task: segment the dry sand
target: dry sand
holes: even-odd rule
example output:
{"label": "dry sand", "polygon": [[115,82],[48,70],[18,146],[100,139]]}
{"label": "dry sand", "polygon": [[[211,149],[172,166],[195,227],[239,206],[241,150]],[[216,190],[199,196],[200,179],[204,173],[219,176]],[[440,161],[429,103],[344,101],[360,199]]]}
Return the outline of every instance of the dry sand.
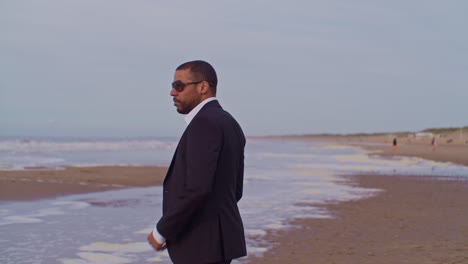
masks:
{"label": "dry sand", "polygon": [[164,179],[167,168],[152,166],[100,166],[96,167],[69,167],[57,170],[44,168],[31,169],[20,171],[0,171],[0,201],[5,200],[25,200],[47,198],[70,194],[94,192],[129,187],[142,187],[156,185],[160,185]]}

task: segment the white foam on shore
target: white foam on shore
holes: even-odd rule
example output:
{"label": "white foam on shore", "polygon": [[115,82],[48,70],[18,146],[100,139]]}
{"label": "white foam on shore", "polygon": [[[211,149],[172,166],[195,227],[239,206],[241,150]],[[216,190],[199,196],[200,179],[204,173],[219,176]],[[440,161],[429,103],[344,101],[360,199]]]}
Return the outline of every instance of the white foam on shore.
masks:
{"label": "white foam on shore", "polygon": [[253,246],[249,246],[247,250],[249,256],[253,255],[254,256],[261,257],[267,250],[268,252],[268,248],[264,247]]}
{"label": "white foam on shore", "polygon": [[140,253],[150,251],[152,251],[152,249],[148,243],[142,242],[134,242],[123,244],[114,243],[100,242],[96,242],[85,246],[80,247],[79,249],[80,251],[107,252],[133,253]]}
{"label": "white foam on shore", "polygon": [[314,189],[304,189],[300,191],[300,193],[305,194],[309,194],[309,195],[313,194],[314,195],[322,194],[325,192],[323,191],[318,189],[312,188]]}
{"label": "white foam on shore", "polygon": [[[81,258],[64,258],[57,260],[64,264],[119,264],[134,263],[131,258],[130,258],[124,254],[126,252],[114,252],[115,254],[102,253],[92,252],[80,252],[76,255]],[[163,262],[163,259],[167,259],[169,257],[167,251],[163,251],[161,252],[156,252],[157,256],[150,258],[145,259],[146,262],[153,263],[159,263]],[[138,251],[134,253],[139,253]]]}
{"label": "white foam on shore", "polygon": [[146,259],[147,262],[154,263],[161,263],[162,261],[162,259],[158,257],[153,257],[155,258],[150,258]]}
{"label": "white foam on shore", "polygon": [[58,207],[51,207],[49,208],[43,208],[38,210],[37,213],[32,215],[34,217],[42,217],[54,215],[62,215],[66,213],[60,208]]}
{"label": "white foam on shore", "polygon": [[12,211],[8,209],[0,209],[0,216],[6,215]]}
{"label": "white foam on shore", "polygon": [[[380,167],[376,165],[362,164],[342,164],[338,165],[335,165],[334,168],[335,172],[342,173],[346,173],[353,172],[351,173],[362,172],[375,172],[379,171]],[[330,169],[330,165],[328,164],[289,164],[288,166],[293,169],[300,169],[317,170],[321,170]]]}
{"label": "white foam on shore", "polygon": [[93,263],[83,259],[59,259],[60,263],[65,264],[93,264]]}
{"label": "white foam on shore", "polygon": [[[332,150],[346,150],[357,149],[357,147],[347,145],[331,144],[329,145],[327,145],[319,147],[319,148],[323,149]],[[317,149],[317,147],[311,147],[311,149]]]}
{"label": "white foam on shore", "polygon": [[0,152],[21,153],[36,153],[34,152],[46,153],[62,151],[109,151],[135,149],[174,149],[176,142],[170,142],[162,140],[150,139],[118,140],[120,139],[111,140],[113,139],[105,140],[90,140],[92,139],[82,140],[54,141],[49,140],[0,140]]}
{"label": "white foam on shore", "polygon": [[18,224],[35,223],[42,222],[42,220],[38,218],[33,218],[35,217],[29,216],[14,215],[12,216],[3,217],[0,221],[0,226],[12,224]]}
{"label": "white foam on shore", "polygon": [[0,162],[0,170],[8,171],[23,170],[28,167],[49,167],[49,165],[51,169],[59,169],[53,165],[58,164],[65,161],[64,159],[56,157],[52,157],[34,156],[27,155],[21,156],[9,156],[5,155],[5,157],[1,157]]}
{"label": "white foam on shore", "polygon": [[[80,252],[76,254],[81,258],[60,259],[61,263],[66,264],[95,264],[108,263],[112,264],[129,263],[133,263],[136,261],[135,256],[154,252],[152,247],[146,242],[135,242],[130,239],[124,239],[130,242],[125,243],[95,242],[79,247]],[[155,252],[155,257],[145,259],[146,262],[153,263],[160,263],[169,257],[167,251]],[[153,230],[149,228],[135,231],[134,234],[147,234]]]}
{"label": "white foam on shore", "polygon": [[43,218],[48,216],[59,215],[65,215],[67,210],[76,210],[83,209],[89,206],[89,204],[85,202],[77,201],[59,201],[57,202],[52,202],[51,205],[57,205],[57,207],[49,207],[37,209],[34,213],[28,214],[19,214],[7,215],[13,211],[9,210],[3,210],[2,213],[3,217],[0,220],[0,226],[14,224],[19,224],[36,223],[43,222]]}
{"label": "white foam on shore", "polygon": [[158,139],[67,139],[25,139],[21,138],[5,139],[0,139],[0,170],[22,170],[33,167],[41,167],[49,169],[54,169],[66,166],[85,167],[89,166],[110,165],[165,165],[170,159],[170,152],[175,149],[177,142],[175,139],[164,138]]}
{"label": "white foam on shore", "polygon": [[60,261],[64,264],[116,264],[120,264],[131,263],[131,259],[126,258],[109,254],[101,253],[80,252],[80,253],[76,254],[82,259],[63,259]]}
{"label": "white foam on shore", "polygon": [[80,201],[56,201],[58,202],[53,202],[52,204],[60,206],[66,206],[68,210],[69,209],[77,210],[79,209],[83,209],[90,206],[90,204],[86,202]]}
{"label": "white foam on shore", "polygon": [[134,232],[134,234],[150,234],[148,233],[152,232],[153,228],[145,228],[147,229],[142,229]]}
{"label": "white foam on shore", "polygon": [[318,155],[312,154],[302,154],[284,153],[279,153],[267,152],[263,152],[265,153],[260,153],[255,156],[258,158],[268,158],[272,157],[277,158],[314,158],[318,157]]}
{"label": "white foam on shore", "polygon": [[278,223],[274,223],[272,224],[265,225],[265,229],[266,228],[270,230],[274,230],[283,229],[289,226],[282,224]]}
{"label": "white foam on shore", "polygon": [[245,234],[248,236],[262,236],[266,235],[266,231],[261,229],[245,229]]}

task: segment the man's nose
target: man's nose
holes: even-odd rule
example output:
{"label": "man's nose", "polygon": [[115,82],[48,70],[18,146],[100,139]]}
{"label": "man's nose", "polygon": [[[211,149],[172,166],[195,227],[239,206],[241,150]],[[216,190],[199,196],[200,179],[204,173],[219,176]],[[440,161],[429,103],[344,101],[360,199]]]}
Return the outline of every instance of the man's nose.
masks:
{"label": "man's nose", "polygon": [[175,96],[179,93],[173,88],[171,88],[170,93],[171,96]]}

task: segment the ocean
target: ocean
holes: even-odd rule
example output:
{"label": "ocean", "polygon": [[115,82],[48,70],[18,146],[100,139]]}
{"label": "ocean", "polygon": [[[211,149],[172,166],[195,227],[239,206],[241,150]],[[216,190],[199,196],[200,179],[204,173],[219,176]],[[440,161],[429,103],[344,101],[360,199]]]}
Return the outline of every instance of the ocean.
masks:
{"label": "ocean", "polygon": [[[289,224],[290,220],[301,217],[332,218],[333,214],[311,205],[334,201],[342,201],[376,195],[380,190],[359,188],[341,184],[337,181],[340,175],[370,173],[386,175],[438,175],[443,180],[445,176],[468,177],[468,167],[405,157],[382,158],[375,156],[368,156],[366,151],[357,147],[321,142],[259,138],[248,138],[245,156],[245,172],[244,195],[239,204],[245,225],[249,255],[260,256],[271,247],[263,238],[269,230],[278,230],[295,227]],[[146,244],[146,237],[161,214],[161,187],[145,187],[67,196],[54,199],[14,202],[0,202],[0,263],[10,264],[23,263],[101,264],[136,263],[171,263],[166,252],[155,252]],[[59,169],[64,166],[133,165],[153,165],[168,166],[177,144],[178,138],[109,139],[0,138],[0,170],[19,170],[35,167],[46,167]],[[233,263],[243,263],[242,259]]]}

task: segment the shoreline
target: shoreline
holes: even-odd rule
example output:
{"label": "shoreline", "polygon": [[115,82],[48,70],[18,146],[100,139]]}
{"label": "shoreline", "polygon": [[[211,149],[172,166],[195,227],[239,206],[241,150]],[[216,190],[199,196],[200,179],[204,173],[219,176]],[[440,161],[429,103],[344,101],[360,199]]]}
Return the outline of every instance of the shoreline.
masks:
{"label": "shoreline", "polygon": [[[132,187],[141,187],[161,185],[167,171],[167,167],[153,166],[126,166],[113,165],[109,166],[77,167],[70,166],[60,169],[37,167],[28,168],[24,170],[0,170],[0,201],[13,201],[49,198],[66,195],[93,192]],[[266,138],[291,140],[327,142],[363,148],[368,151],[370,156],[376,155],[384,157],[393,156],[407,156],[442,162],[448,162],[468,166],[468,145],[463,142],[451,144],[442,142],[433,151],[429,139],[418,140],[406,138],[400,138],[397,150],[393,151],[388,136],[310,136],[305,136],[282,136],[262,137]]]}
{"label": "shoreline", "polygon": [[376,155],[385,157],[394,156],[416,157],[424,159],[429,160],[440,162],[448,162],[459,165],[468,166],[468,147],[462,146],[445,146],[447,145],[438,146],[433,150],[431,146],[418,144],[404,145],[402,144],[398,146],[396,150],[393,150],[391,146],[381,146],[358,144],[349,144],[351,145],[360,147],[366,150],[370,151],[369,155]]}
{"label": "shoreline", "polygon": [[271,137],[269,138],[287,139],[324,142],[359,147],[369,151],[368,155],[376,155],[385,157],[394,156],[416,157],[439,162],[449,162],[460,165],[468,166],[468,141],[463,140],[455,141],[455,143],[448,143],[445,141],[438,142],[433,149],[431,142],[431,138],[426,138],[418,139],[405,137],[398,138],[398,145],[395,151],[393,148],[391,138],[382,135],[378,136],[313,136],[315,135],[306,136],[279,136]]}

